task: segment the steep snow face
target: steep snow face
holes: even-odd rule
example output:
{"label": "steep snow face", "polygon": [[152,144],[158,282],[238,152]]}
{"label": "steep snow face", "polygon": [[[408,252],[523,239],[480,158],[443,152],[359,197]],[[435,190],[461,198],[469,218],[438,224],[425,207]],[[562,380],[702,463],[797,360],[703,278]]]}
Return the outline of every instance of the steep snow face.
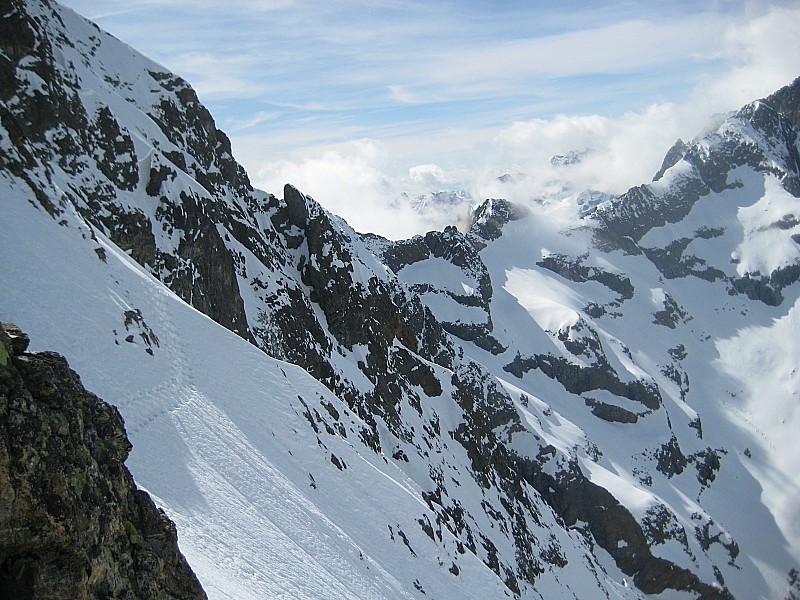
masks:
{"label": "steep snow face", "polygon": [[[481,546],[493,548],[495,561],[513,565],[515,541],[500,511],[513,500],[487,481],[478,484],[468,452],[450,437],[431,435],[427,459],[421,461],[415,443],[397,439],[383,424],[381,441],[387,452],[375,452],[362,437],[369,428],[344,402],[299,367],[274,359],[185,304],[68,206],[56,221],[40,207],[25,185],[3,174],[2,192],[15,201],[3,203],[0,212],[4,223],[0,243],[9,259],[5,272],[14,285],[2,287],[3,319],[23,323],[40,344],[66,353],[88,387],[119,405],[134,446],[129,463],[138,483],[152,494],[178,524],[181,546],[211,598],[317,597],[368,598],[445,597],[481,598],[514,596],[507,585],[486,563]],[[558,516],[529,489],[530,526],[553,565],[537,574],[535,588],[523,583],[517,596],[559,598],[600,594],[621,598],[637,596],[613,565],[600,566],[583,534],[565,529]],[[448,385],[438,397],[426,397],[416,416],[409,414],[404,426],[413,429],[438,428],[453,435],[476,435],[463,425],[467,417],[452,397],[465,392]],[[459,528],[442,518],[441,506],[451,503],[462,511],[443,513],[461,520]],[[492,510],[492,517],[475,511],[483,503]],[[439,376],[442,382],[455,377],[450,371]],[[483,476],[497,477],[491,468]]]}
{"label": "steep snow face", "polygon": [[0,244],[13,285],[0,288],[2,319],[18,321],[42,345],[64,353],[91,389],[120,407],[133,439],[132,471],[178,523],[183,548],[211,597],[549,597],[782,597],[800,560],[789,536],[795,487],[774,484],[790,474],[790,461],[776,456],[786,428],[774,427],[750,380],[767,383],[790,414],[793,372],[760,360],[773,336],[790,352],[797,288],[795,187],[798,132],[767,104],[755,103],[692,146],[654,183],[598,205],[584,202],[581,221],[571,200],[526,209],[498,199],[481,205],[468,236],[452,228],[396,243],[360,234],[290,185],[279,198],[251,188],[226,139],[186,83],[58,5],[43,0],[15,1],[7,17],[15,23],[0,66],[9,88],[0,133],[3,160]]}
{"label": "steep snow face", "polygon": [[[781,372],[780,363],[766,364],[755,349],[736,345],[744,340],[743,323],[783,323],[789,303],[773,308],[742,295],[730,296],[722,280],[716,284],[694,277],[666,279],[645,256],[591,253],[579,261],[589,272],[567,263],[563,253],[557,277],[551,269],[555,263],[536,259],[545,244],[553,257],[559,241],[531,235],[523,220],[508,228],[481,253],[495,281],[505,282],[492,301],[493,334],[508,351],[497,356],[471,354],[513,384],[535,418],[527,421],[555,447],[574,452],[579,466],[591,481],[610,491],[641,525],[655,555],[708,576],[738,597],[772,597],[786,593],[786,578],[799,556],[791,549],[792,529],[786,521],[795,484],[789,482],[781,493],[768,500],[760,492],[787,476],[772,458],[782,439],[764,434],[765,425],[747,417],[748,410],[730,401],[741,387],[740,378],[757,373],[750,395],[764,401],[763,387],[756,397],[757,384],[773,378],[779,382],[781,399],[762,408],[762,418],[777,425],[774,411],[795,401],[789,374]],[[617,294],[590,277],[605,273],[612,285],[629,278],[631,293]],[[527,246],[527,260],[512,249]],[[533,335],[533,320],[547,336]],[[779,324],[768,334],[779,336]]]}
{"label": "steep snow face", "polygon": [[741,428],[748,433],[758,454],[746,463],[748,470],[762,487],[760,499],[770,509],[794,557],[800,554],[800,530],[798,526],[798,511],[800,507],[800,485],[796,472],[800,451],[796,436],[800,422],[800,384],[798,380],[797,361],[800,345],[797,334],[800,329],[800,300],[796,299],[784,316],[774,318],[771,323],[745,327],[729,338],[720,339],[717,343],[719,355],[715,366],[730,376],[731,384],[724,404],[732,425]]}
{"label": "steep snow face", "polygon": [[[436,526],[443,540],[435,544],[415,520],[436,523],[436,515],[422,502],[420,486],[394,464],[363,445],[357,435],[364,425],[341,400],[297,366],[277,361],[182,302],[103,236],[96,235],[73,210],[65,213],[62,226],[34,205],[34,197],[3,176],[2,193],[16,200],[2,204],[2,248],[14,250],[5,272],[14,285],[2,287],[3,319],[25,323],[43,347],[52,346],[67,354],[86,385],[118,405],[135,448],[129,462],[138,484],[150,491],[178,524],[181,546],[211,598],[301,598],[412,598],[415,584],[437,598],[452,594],[467,598],[503,597],[503,583],[472,554],[458,554],[457,540]],[[457,563],[458,578],[446,570]]]}

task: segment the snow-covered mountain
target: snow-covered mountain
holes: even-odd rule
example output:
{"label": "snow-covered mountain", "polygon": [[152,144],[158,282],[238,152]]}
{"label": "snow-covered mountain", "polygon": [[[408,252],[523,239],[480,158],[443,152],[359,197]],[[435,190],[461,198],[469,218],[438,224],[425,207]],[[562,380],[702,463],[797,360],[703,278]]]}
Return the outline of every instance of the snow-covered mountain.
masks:
{"label": "snow-covered mountain", "polygon": [[792,467],[800,458],[798,397],[800,238],[799,81],[727,118],[717,130],[672,150],[656,180],[619,196],[523,205],[490,199],[480,205],[468,234],[451,228],[398,242],[360,234],[289,184],[280,197],[254,189],[189,84],[51,0],[10,0],[4,7],[0,62],[0,249],[3,259],[0,318],[18,323],[39,346],[64,353],[90,390],[119,407],[134,446],[128,463],[135,478],[177,524],[180,546],[211,598],[793,598],[800,595],[800,479]]}

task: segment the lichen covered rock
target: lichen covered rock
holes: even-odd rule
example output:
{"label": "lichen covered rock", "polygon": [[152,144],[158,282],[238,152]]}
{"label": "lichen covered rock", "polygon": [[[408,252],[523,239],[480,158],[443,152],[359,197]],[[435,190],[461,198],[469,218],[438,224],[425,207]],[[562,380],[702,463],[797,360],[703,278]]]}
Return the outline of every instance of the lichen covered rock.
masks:
{"label": "lichen covered rock", "polygon": [[13,326],[3,325],[0,329],[0,597],[23,600],[41,598],[162,598],[191,599],[207,597],[178,547],[175,526],[143,490],[138,490],[124,463],[131,449],[119,411],[86,390],[62,356],[51,352],[27,353],[27,336]]}

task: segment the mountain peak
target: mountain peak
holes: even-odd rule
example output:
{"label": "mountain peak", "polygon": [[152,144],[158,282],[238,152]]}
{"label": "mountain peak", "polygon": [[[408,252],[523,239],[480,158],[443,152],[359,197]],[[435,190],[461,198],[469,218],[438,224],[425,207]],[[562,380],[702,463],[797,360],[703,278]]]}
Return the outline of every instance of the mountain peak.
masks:
{"label": "mountain peak", "polygon": [[526,215],[528,211],[522,206],[503,199],[487,199],[473,211],[470,232],[487,241],[495,239],[500,236],[504,225],[508,223],[519,219]]}
{"label": "mountain peak", "polygon": [[770,106],[779,113],[785,116],[796,128],[800,128],[800,76],[790,84],[783,87],[764,99],[764,102]]}

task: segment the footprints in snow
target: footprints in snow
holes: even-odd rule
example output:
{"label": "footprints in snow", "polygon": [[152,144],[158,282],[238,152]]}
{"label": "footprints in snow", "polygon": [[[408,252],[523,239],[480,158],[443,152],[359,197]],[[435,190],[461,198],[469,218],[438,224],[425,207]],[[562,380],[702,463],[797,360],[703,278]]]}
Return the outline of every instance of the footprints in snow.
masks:
{"label": "footprints in snow", "polygon": [[[153,347],[160,348],[159,361],[166,365],[168,374],[154,385],[134,392],[122,403],[126,408],[129,434],[135,435],[148,428],[160,418],[165,415],[182,409],[197,399],[197,392],[191,384],[193,380],[191,364],[185,355],[179,341],[180,336],[169,313],[165,292],[152,286],[148,290],[157,319],[162,331],[162,339],[147,325],[140,309],[128,310],[124,312],[126,331],[138,328],[140,338],[147,346],[146,351],[154,357]],[[130,333],[124,340],[130,343],[136,342],[136,336]]]}

